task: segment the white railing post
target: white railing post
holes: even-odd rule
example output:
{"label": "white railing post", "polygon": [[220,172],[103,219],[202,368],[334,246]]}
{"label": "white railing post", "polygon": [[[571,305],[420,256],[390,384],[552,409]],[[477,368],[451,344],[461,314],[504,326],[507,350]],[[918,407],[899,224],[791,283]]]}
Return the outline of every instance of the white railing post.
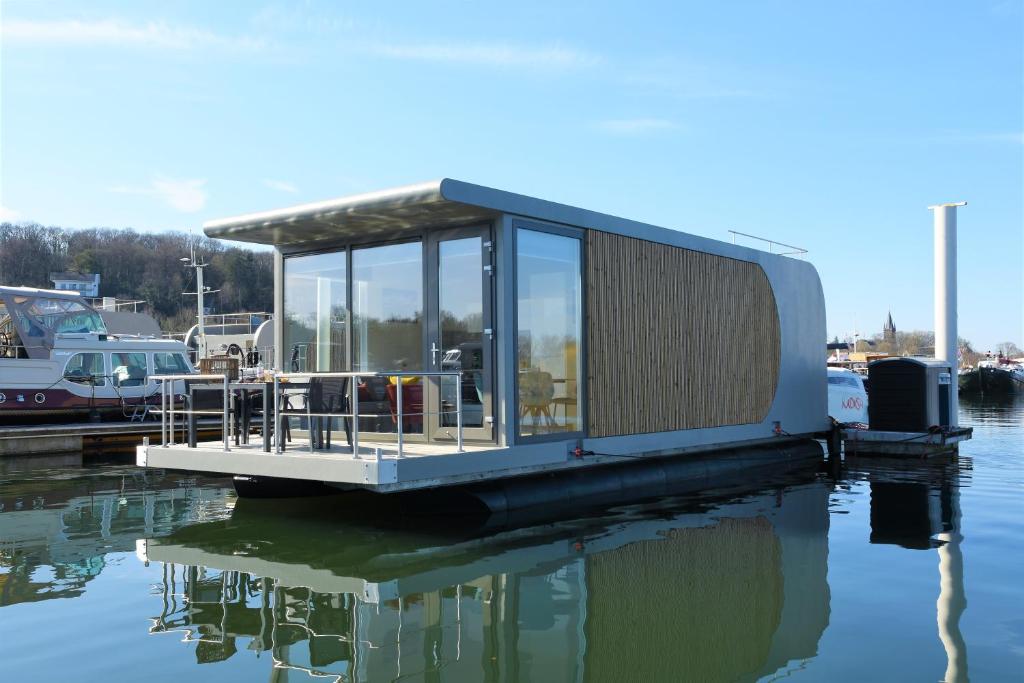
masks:
{"label": "white railing post", "polygon": [[458,452],[463,452],[463,426],[462,403],[462,371],[460,370],[456,377],[456,402],[457,424],[457,448]]}
{"label": "white railing post", "polygon": [[273,376],[273,390],[274,394],[273,401],[273,421],[275,454],[282,454],[282,434],[283,428],[281,423],[280,406],[280,386],[278,373],[275,372]]}
{"label": "white railing post", "polygon": [[352,433],[352,441],[353,457],[360,460],[359,449],[359,391],[358,387],[359,381],[359,376],[354,376],[351,383],[352,397],[352,402],[351,404],[353,416]]}
{"label": "white railing post", "polygon": [[404,457],[403,452],[403,388],[404,382],[402,377],[396,377],[397,385],[397,399],[396,403],[397,415],[397,432],[398,458]]}
{"label": "white railing post", "polygon": [[228,375],[226,372],[223,376],[223,426],[224,452],[230,452],[230,384]]}
{"label": "white railing post", "polygon": [[173,379],[170,384],[170,388],[168,391],[168,416],[169,434],[168,445],[174,445],[174,402]]}
{"label": "white railing post", "polygon": [[165,448],[168,446],[167,441],[167,423],[166,400],[166,396],[167,390],[166,381],[160,379],[161,393],[161,446]]}

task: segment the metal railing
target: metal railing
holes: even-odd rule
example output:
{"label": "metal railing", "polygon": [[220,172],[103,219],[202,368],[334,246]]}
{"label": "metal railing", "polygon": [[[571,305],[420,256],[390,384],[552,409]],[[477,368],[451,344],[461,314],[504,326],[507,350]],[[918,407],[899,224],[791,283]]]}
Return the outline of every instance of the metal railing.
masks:
{"label": "metal railing", "polygon": [[728,230],[732,235],[732,243],[736,245],[736,236],[741,236],[761,241],[768,243],[768,252],[774,254],[773,245],[784,247],[794,251],[778,252],[777,255],[802,255],[808,253],[807,249],[802,248],[754,235],[733,230]]}
{"label": "metal railing", "polygon": [[[339,417],[352,419],[352,449],[354,458],[359,459],[359,418],[364,416],[359,414],[358,379],[366,377],[397,378],[396,391],[395,419],[397,426],[397,449],[399,458],[404,457],[404,416],[427,416],[427,412],[413,413],[404,413],[403,408],[403,378],[451,377],[456,379],[456,396],[455,403],[457,438],[457,452],[464,452],[462,383],[463,371],[367,372],[301,372],[277,373],[273,375],[274,418],[279,421],[281,414],[280,402],[281,396],[280,385],[282,379],[287,380],[294,378],[348,378],[353,380],[350,385],[352,399],[350,403],[351,413],[313,413],[308,410],[308,400],[306,417]],[[275,429],[274,447],[277,454],[282,452],[282,430]],[[438,410],[438,415],[447,411]],[[310,441],[312,451],[312,433]]]}
{"label": "metal railing", "polygon": [[[334,418],[351,419],[351,445],[354,458],[359,459],[360,418],[378,416],[361,414],[359,410],[359,379],[372,377],[389,379],[396,378],[395,419],[397,430],[397,456],[404,457],[405,436],[404,417],[424,417],[435,412],[406,413],[403,406],[404,378],[453,378],[455,382],[456,439],[458,452],[464,452],[464,428],[462,391],[463,371],[455,371],[371,372],[304,372],[272,373],[273,397],[272,401],[273,451],[280,455],[284,450],[282,420],[292,417],[304,417],[308,420],[310,452],[314,452],[313,418]],[[227,374],[178,374],[149,376],[146,380],[160,383],[161,447],[173,446],[176,414],[181,412],[183,423],[192,414],[213,414],[214,411],[194,410],[191,405],[176,411],[174,383],[178,381],[214,381],[223,383],[223,408],[221,412],[223,451],[230,452],[231,390],[245,384],[230,379]],[[346,378],[351,380],[347,390],[351,398],[348,412],[312,412],[307,387],[305,397],[305,413],[299,413],[282,406],[282,397],[290,381],[297,379],[315,380],[321,378]],[[438,415],[450,413],[439,406]],[[261,382],[252,382],[253,387],[259,386]]]}
{"label": "metal railing", "polygon": [[[161,446],[166,447],[174,445],[174,422],[175,418],[174,397],[174,381],[219,381],[223,383],[223,423],[222,427],[223,449],[226,452],[230,451],[230,424],[229,420],[230,412],[230,377],[226,374],[178,374],[176,375],[152,375],[147,379],[160,382],[161,406]],[[196,412],[190,407],[183,409],[183,421],[186,415]]]}

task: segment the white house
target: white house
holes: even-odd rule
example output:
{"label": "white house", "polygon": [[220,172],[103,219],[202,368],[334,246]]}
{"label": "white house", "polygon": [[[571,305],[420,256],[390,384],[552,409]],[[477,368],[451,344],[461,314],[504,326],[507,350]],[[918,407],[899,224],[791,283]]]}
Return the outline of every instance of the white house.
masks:
{"label": "white house", "polygon": [[50,273],[50,279],[54,284],[55,289],[62,290],[79,291],[83,296],[90,297],[99,297],[100,274],[87,274],[71,271],[69,272],[62,272]]}

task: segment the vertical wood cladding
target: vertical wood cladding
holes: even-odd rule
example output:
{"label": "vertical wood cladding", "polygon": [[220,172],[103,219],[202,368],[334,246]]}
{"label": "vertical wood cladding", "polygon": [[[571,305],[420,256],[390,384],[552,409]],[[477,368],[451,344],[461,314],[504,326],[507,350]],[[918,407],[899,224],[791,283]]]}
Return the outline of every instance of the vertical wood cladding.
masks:
{"label": "vertical wood cladding", "polygon": [[759,264],[593,230],[586,231],[587,390],[589,435],[597,437],[689,429],[762,422],[772,404],[778,379],[781,339],[777,308],[771,285]]}

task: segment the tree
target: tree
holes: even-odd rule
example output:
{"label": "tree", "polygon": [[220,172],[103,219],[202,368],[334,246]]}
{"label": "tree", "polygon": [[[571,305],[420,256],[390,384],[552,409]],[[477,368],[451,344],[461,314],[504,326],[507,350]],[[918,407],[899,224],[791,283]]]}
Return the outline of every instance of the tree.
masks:
{"label": "tree", "polygon": [[1009,341],[1005,341],[998,344],[996,348],[998,353],[1001,353],[1004,357],[1013,358],[1024,356],[1024,352],[1014,343]]}
{"label": "tree", "polygon": [[180,232],[140,233],[130,229],[117,230],[98,228],[74,230],[30,224],[0,223],[0,284],[50,288],[49,272],[71,270],[101,274],[100,294],[125,299],[146,300],[149,311],[166,331],[182,333],[195,323],[195,298],[181,295],[186,291],[195,291],[194,271],[184,268],[179,260],[195,247],[197,254],[209,264],[205,271],[206,285],[223,291],[208,302],[222,312],[273,310],[273,264],[271,253],[250,251],[205,238],[195,240]]}

